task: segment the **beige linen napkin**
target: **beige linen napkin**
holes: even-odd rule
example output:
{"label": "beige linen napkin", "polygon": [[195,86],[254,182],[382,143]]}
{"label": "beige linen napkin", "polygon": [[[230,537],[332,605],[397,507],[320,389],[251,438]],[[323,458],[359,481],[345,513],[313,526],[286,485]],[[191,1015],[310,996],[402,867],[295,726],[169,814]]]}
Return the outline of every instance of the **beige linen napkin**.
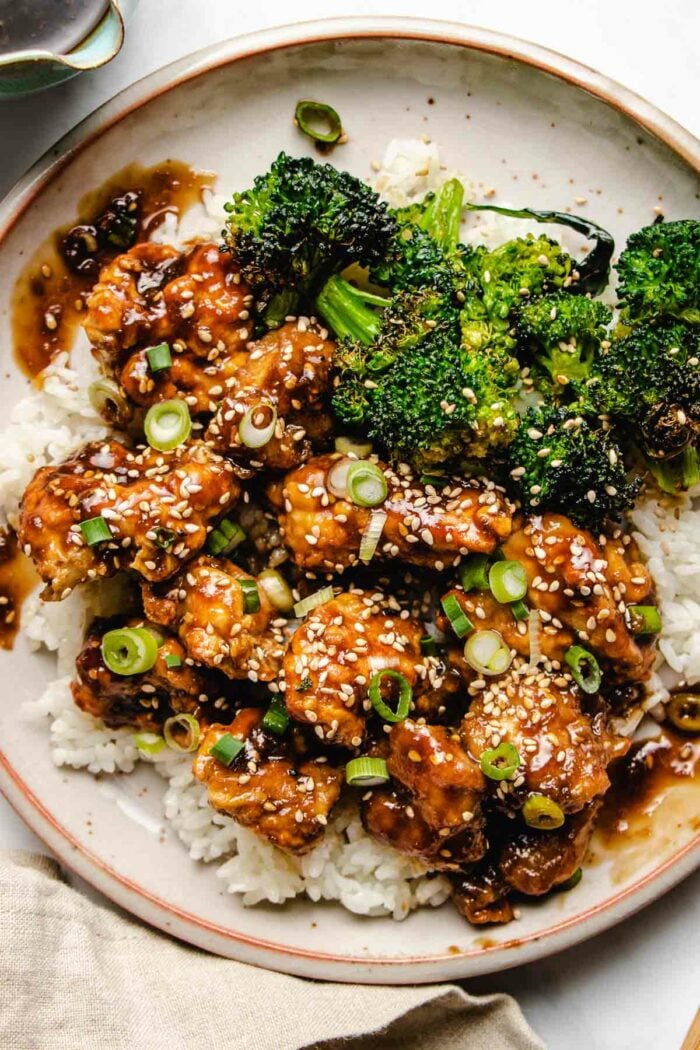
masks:
{"label": "beige linen napkin", "polygon": [[319,983],[291,977],[212,956],[182,944],[89,900],[65,883],[55,861],[25,852],[0,852],[0,1047],[5,1050],[296,1050],[314,1047],[318,1050],[541,1050],[543,1045],[526,1024],[514,1000],[502,994],[474,998],[455,985],[380,987]]}

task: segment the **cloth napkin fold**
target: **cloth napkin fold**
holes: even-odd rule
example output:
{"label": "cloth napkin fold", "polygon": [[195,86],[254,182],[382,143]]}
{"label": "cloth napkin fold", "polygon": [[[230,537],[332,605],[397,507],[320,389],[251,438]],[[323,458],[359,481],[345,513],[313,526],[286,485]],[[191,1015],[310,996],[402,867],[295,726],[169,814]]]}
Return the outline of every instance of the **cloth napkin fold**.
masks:
{"label": "cloth napkin fold", "polygon": [[226,960],[189,947],[90,900],[66,884],[57,865],[52,859],[25,852],[0,852],[0,1046],[5,1050],[237,1050],[459,1050],[544,1050],[544,1046],[527,1025],[516,1003],[508,995],[471,996],[456,985],[388,987],[317,983]]}

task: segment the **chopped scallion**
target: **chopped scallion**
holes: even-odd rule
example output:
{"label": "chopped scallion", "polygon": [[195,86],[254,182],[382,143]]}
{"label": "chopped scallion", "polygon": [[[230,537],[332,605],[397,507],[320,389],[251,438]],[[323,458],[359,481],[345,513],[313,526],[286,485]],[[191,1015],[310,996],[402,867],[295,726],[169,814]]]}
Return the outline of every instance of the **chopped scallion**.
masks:
{"label": "chopped scallion", "polygon": [[247,534],[237,522],[225,518],[212,530],[207,539],[206,547],[208,552],[215,556],[227,555],[247,539]]}
{"label": "chopped scallion", "polygon": [[80,522],[80,529],[86,543],[90,546],[94,546],[113,538],[106,520],[101,515],[93,518]]}
{"label": "chopped scallion", "polygon": [[[399,672],[389,669],[382,669],[374,674],[370,680],[368,690],[370,700],[375,710],[385,722],[396,723],[403,721],[408,716],[413,693],[412,688],[405,676]],[[392,710],[382,697],[382,680],[397,682],[399,694],[396,710]]]}
{"label": "chopped scallion", "polygon": [[463,588],[466,593],[473,591],[485,591],[489,589],[488,569],[489,563],[489,559],[487,555],[483,554],[472,554],[466,560],[459,570],[461,583]]}
{"label": "chopped scallion", "polygon": [[457,597],[453,594],[449,594],[441,600],[442,609],[449,620],[453,631],[460,638],[465,637],[469,632],[473,630],[473,624],[463,610]]}
{"label": "chopped scallion", "polygon": [[328,104],[309,99],[298,100],[295,110],[295,120],[301,132],[314,141],[328,145],[337,143],[342,134],[342,124],[340,116],[335,109]]}
{"label": "chopped scallion", "polygon": [[571,673],[576,683],[585,693],[590,694],[596,693],[600,687],[602,679],[602,674],[599,664],[593,655],[581,646],[575,645],[568,649],[565,655],[565,660],[571,669]]}
{"label": "chopped scallion", "polygon": [[218,761],[229,767],[239,753],[243,750],[245,745],[243,741],[233,737],[231,733],[225,732],[210,749],[209,754]]}
{"label": "chopped scallion", "polygon": [[148,442],[151,447],[159,451],[170,451],[182,444],[190,437],[192,423],[188,407],[183,400],[171,399],[151,405],[146,415],[144,422],[144,431]]}
{"label": "chopped scallion", "polygon": [[375,464],[365,461],[353,461],[348,468],[346,479],[347,491],[352,502],[361,507],[368,508],[377,507],[386,499],[388,490],[386,478],[382,470]]}
{"label": "chopped scallion", "polygon": [[106,666],[114,675],[129,676],[145,673],[153,667],[158,655],[158,642],[153,633],[146,628],[125,628],[110,630],[103,636],[101,644],[101,655]]}
{"label": "chopped scallion", "polygon": [[299,618],[303,617],[314,609],[323,604],[332,600],[334,596],[333,587],[329,585],[309,595],[297,602],[294,606],[294,615]]}
{"label": "chopped scallion", "polygon": [[182,666],[182,661],[181,657],[177,654],[173,653],[169,653],[165,655],[165,661],[166,667],[170,669],[174,669],[178,668]]}
{"label": "chopped scallion", "polygon": [[658,608],[655,606],[629,605],[628,610],[632,631],[636,635],[658,634],[662,628],[662,621]]}
{"label": "chopped scallion", "polygon": [[526,595],[528,586],[525,568],[520,562],[512,560],[502,560],[494,562],[489,571],[489,586],[494,597],[499,603],[506,604],[520,600]]}
{"label": "chopped scallion", "polygon": [[201,734],[201,729],[198,721],[193,715],[183,712],[168,718],[164,724],[163,733],[166,743],[170,749],[182,753],[190,753],[197,749]]}
{"label": "chopped scallion", "polygon": [[388,782],[390,778],[386,759],[364,756],[350,760],[345,767],[347,785],[358,787],[368,787],[377,786]]}
{"label": "chopped scallion", "polygon": [[172,363],[171,351],[169,346],[165,341],[146,349],[145,353],[148,360],[149,367],[151,372],[156,372],[164,370],[170,367]]}
{"label": "chopped scallion", "polygon": [[264,729],[277,735],[282,735],[286,730],[290,720],[284,701],[279,697],[274,697],[263,718],[262,725]]}
{"label": "chopped scallion", "polygon": [[238,580],[243,596],[244,613],[248,614],[254,614],[259,612],[261,604],[258,586],[256,581],[252,579],[245,578]]}

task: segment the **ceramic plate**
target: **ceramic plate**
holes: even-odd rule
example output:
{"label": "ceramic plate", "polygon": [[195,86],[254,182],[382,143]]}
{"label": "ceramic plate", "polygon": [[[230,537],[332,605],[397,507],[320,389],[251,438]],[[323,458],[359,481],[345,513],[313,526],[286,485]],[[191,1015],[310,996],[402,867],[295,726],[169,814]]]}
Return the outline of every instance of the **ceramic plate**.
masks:
{"label": "ceramic plate", "polygon": [[[219,45],[147,77],[98,111],[46,156],[5,201],[0,212],[0,302],[6,305],[23,260],[56,225],[72,221],[81,195],[132,160],[151,165],[172,157],[219,173],[221,186],[242,188],[283,149],[299,153],[304,145],[290,122],[296,99],[316,96],[332,103],[341,112],[351,140],[334,155],[337,163],[364,177],[390,138],[429,135],[441,145],[445,160],[483,187],[495,187],[501,199],[532,206],[585,211],[619,237],[652,220],[658,207],[670,218],[696,214],[700,144],[648,104],[594,72],[535,46],[464,26],[397,19],[338,20],[273,30]],[[213,871],[193,862],[161,820],[162,781],[148,768],[128,777],[101,778],[53,767],[45,730],[17,718],[18,704],[37,695],[53,672],[51,660],[33,655],[21,637],[12,653],[0,653],[0,671],[11,688],[0,708],[1,786],[18,812],[64,863],[132,913],[180,938],[244,961],[311,977],[372,982],[436,981],[502,969],[557,951],[612,925],[668,889],[699,864],[700,842],[673,797],[658,812],[647,842],[622,856],[600,852],[577,891],[526,907],[519,922],[484,932],[470,927],[448,906],[416,912],[403,922],[355,917],[337,906],[302,903],[245,909],[237,898],[226,895]],[[28,388],[6,351],[0,409],[4,413]],[[7,306],[0,319],[4,347],[11,346]]]}

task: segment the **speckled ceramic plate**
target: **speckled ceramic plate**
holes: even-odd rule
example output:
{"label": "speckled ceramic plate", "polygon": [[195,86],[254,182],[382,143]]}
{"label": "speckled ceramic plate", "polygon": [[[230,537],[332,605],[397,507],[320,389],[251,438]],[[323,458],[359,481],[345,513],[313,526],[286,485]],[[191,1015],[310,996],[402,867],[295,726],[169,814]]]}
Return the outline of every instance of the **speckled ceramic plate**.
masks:
{"label": "speckled ceramic plate", "polygon": [[[428,134],[441,144],[446,159],[478,183],[524,205],[564,209],[583,197],[589,203],[577,205],[620,237],[651,220],[659,206],[669,218],[696,214],[700,144],[650,105],[595,72],[529,44],[466,26],[395,19],[352,19],[277,29],[224,43],[170,66],[138,83],[97,112],[52,150],[9,196],[0,209],[0,287],[2,346],[11,345],[6,304],[23,259],[57,224],[72,220],[80,196],[131,160],[151,165],[171,156],[220,173],[222,186],[244,186],[283,148],[297,153],[304,147],[290,121],[298,97],[320,97],[340,110],[351,139],[333,159],[363,177],[389,138]],[[461,977],[517,965],[569,946],[625,918],[688,874],[700,862],[700,843],[684,791],[671,796],[656,811],[645,838],[622,853],[607,854],[600,846],[578,890],[524,908],[520,921],[484,934],[463,922],[450,906],[416,913],[403,922],[355,917],[338,906],[302,904],[244,909],[239,900],[226,895],[211,869],[191,861],[172,833],[164,832],[160,806],[163,782],[148,770],[96,782],[91,776],[54,768],[45,731],[16,718],[19,703],[38,694],[53,671],[51,660],[32,655],[21,637],[13,653],[0,653],[0,672],[7,687],[0,709],[0,785],[21,816],[66,864],[111,898],[146,921],[202,947],[252,963],[318,978],[374,982],[419,982]],[[14,367],[7,348],[0,407],[4,411],[26,391],[27,382]]]}

